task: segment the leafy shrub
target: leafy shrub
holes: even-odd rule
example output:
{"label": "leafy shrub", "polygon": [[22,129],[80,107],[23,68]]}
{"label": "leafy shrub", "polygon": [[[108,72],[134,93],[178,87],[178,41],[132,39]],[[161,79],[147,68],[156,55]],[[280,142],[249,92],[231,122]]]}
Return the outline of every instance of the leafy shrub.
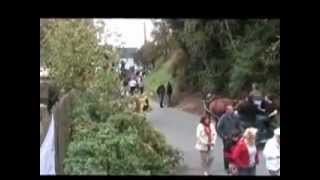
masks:
{"label": "leafy shrub", "polygon": [[[104,116],[106,120],[95,121],[95,116],[85,109],[88,107],[85,103],[80,103],[74,108],[75,118],[73,125],[72,141],[68,147],[67,156],[65,160],[65,172],[68,174],[93,174],[116,175],[140,175],[163,174],[168,174],[172,168],[176,168],[181,160],[181,156],[178,151],[173,149],[167,145],[164,138],[161,134],[151,127],[144,117],[139,115],[128,112],[118,112]],[[104,112],[99,111],[99,115],[103,114]],[[109,111],[107,108],[103,111]]]}
{"label": "leafy shrub", "polygon": [[66,157],[64,161],[64,171],[67,174],[80,175],[86,174],[87,175],[135,175],[168,174],[171,169],[178,165],[181,158],[179,153],[166,144],[163,136],[151,127],[144,117],[130,112],[128,105],[131,99],[119,98],[119,81],[118,77],[110,67],[113,62],[117,60],[117,56],[115,51],[108,47],[99,46],[96,36],[96,30],[89,21],[82,19],[71,19],[69,20],[50,20],[40,26],[41,33],[40,54],[43,59],[46,66],[50,69],[49,74],[50,78],[54,80],[59,88],[68,91],[72,89],[77,91],[73,102],[71,115],[72,119],[71,130],[71,141],[67,148]]}
{"label": "leafy shrub", "polygon": [[[104,79],[97,76],[98,80],[95,85],[80,93],[74,102],[72,115],[73,119],[72,128],[72,140],[67,151],[67,156],[64,163],[65,174],[93,174],[116,175],[140,175],[163,174],[168,174],[171,170],[179,165],[181,158],[181,154],[176,150],[166,144],[164,137],[147,122],[144,116],[130,112],[126,104],[131,99],[120,99],[112,95],[112,89],[109,88],[114,82],[112,77]],[[102,72],[100,75],[105,76]]]}

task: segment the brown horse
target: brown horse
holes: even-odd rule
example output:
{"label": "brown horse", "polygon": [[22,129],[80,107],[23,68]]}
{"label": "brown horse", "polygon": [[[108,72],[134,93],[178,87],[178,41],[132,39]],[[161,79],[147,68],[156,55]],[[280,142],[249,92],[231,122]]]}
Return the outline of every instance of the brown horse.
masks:
{"label": "brown horse", "polygon": [[233,100],[228,98],[216,97],[209,103],[209,107],[208,108],[210,112],[213,116],[213,117],[216,121],[226,112],[227,106],[231,106],[235,107],[235,106],[238,102],[238,100]]}

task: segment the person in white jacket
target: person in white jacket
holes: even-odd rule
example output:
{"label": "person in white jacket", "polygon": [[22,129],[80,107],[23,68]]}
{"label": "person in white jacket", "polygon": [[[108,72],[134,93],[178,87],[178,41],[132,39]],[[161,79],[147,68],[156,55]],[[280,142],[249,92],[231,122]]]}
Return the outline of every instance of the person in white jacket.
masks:
{"label": "person in white jacket", "polygon": [[211,155],[212,149],[215,144],[216,140],[216,132],[214,124],[212,123],[208,117],[205,116],[201,118],[200,122],[197,127],[196,135],[197,139],[195,147],[200,153],[201,160],[202,164],[202,167],[204,171],[204,175],[208,175],[208,172],[211,166],[213,158]]}
{"label": "person in white jacket", "polygon": [[263,151],[263,154],[266,160],[266,166],[271,176],[272,175],[280,175],[280,128],[278,128],[274,130],[274,137],[268,140]]}
{"label": "person in white jacket", "polygon": [[131,79],[129,82],[130,92],[131,95],[133,95],[136,88],[137,83],[135,79]]}

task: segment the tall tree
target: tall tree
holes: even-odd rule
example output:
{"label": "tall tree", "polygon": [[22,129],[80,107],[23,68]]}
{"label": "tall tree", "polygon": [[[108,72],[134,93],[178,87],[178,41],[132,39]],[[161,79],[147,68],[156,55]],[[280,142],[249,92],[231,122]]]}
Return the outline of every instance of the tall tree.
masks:
{"label": "tall tree", "polygon": [[98,40],[96,34],[97,33],[96,29],[85,20],[79,19],[71,19],[69,20],[56,20],[49,23],[48,30],[45,35],[42,51],[44,55],[46,64],[50,69],[49,76],[56,81],[59,87],[68,90],[72,88],[81,89],[89,86],[90,80],[95,74],[96,70],[103,67],[108,63],[113,63],[105,61],[105,55],[108,54],[111,58],[112,50],[98,45]]}

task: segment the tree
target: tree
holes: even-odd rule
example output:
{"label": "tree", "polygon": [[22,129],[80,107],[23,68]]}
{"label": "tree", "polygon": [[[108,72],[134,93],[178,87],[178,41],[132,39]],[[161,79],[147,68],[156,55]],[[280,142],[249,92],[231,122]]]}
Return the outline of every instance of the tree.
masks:
{"label": "tree", "polygon": [[[250,83],[254,81],[261,82],[261,86],[268,92],[273,92],[279,95],[279,88],[280,76],[279,72],[280,66],[280,38],[279,33],[280,31],[279,20],[262,20],[258,19],[242,20],[218,20],[196,19],[171,19],[169,20],[164,20],[165,23],[172,32],[171,37],[177,42],[178,46],[184,50],[189,58],[184,76],[187,83],[196,89],[214,89],[215,91],[226,92],[230,95],[237,95],[242,91],[250,87]],[[158,30],[156,35],[160,38],[161,32]]]}
{"label": "tree", "polygon": [[75,97],[72,103],[72,110],[71,141],[68,146],[64,163],[64,172],[67,174],[74,174],[79,175],[83,174],[122,175],[130,174],[137,175],[167,174],[179,164],[180,156],[173,148],[166,144],[164,137],[152,127],[144,117],[131,112],[128,106],[130,99],[124,98],[119,98],[120,86],[118,77],[111,68],[115,61],[119,59],[118,55],[114,49],[107,45],[103,46],[99,46],[95,27],[91,25],[85,20],[76,19],[78,20],[55,20],[49,22],[42,43],[41,50],[46,57],[45,62],[50,70],[50,76],[59,86],[67,91],[71,89],[76,89]]}
{"label": "tree", "polygon": [[171,36],[170,30],[168,24],[164,21],[155,21],[153,22],[154,26],[154,30],[152,31],[152,35],[155,43],[160,54],[165,56],[166,57],[171,52],[169,52],[171,48],[169,47],[171,47],[169,43]]}
{"label": "tree", "polygon": [[64,89],[67,91],[73,88],[82,89],[89,86],[90,80],[95,74],[96,68],[105,66],[107,62],[106,62],[104,57],[105,53],[112,54],[112,50],[106,50],[103,46],[99,46],[96,34],[97,30],[85,20],[77,19],[72,19],[70,20],[54,20],[48,24],[48,28],[43,41],[43,46],[40,50],[43,54],[44,59],[50,70],[49,75],[56,82],[59,87]]}
{"label": "tree", "polygon": [[145,65],[150,65],[154,64],[156,59],[159,55],[158,50],[156,46],[153,42],[148,42],[142,46],[137,52],[135,55],[135,57],[137,61],[138,62]]}

